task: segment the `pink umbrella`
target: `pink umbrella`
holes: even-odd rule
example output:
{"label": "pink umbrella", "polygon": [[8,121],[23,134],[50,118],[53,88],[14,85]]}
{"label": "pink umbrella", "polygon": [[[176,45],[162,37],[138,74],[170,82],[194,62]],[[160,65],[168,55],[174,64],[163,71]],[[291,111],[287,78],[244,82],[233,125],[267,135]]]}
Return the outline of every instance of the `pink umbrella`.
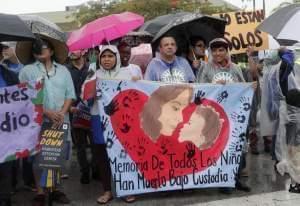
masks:
{"label": "pink umbrella", "polygon": [[144,17],[134,13],[130,12],[126,12],[119,14],[115,14],[103,17],[93,21],[85,25],[81,28],[71,33],[68,39],[67,44],[71,52],[75,50],[91,48],[95,46],[99,45],[105,41],[110,41],[121,37],[125,35],[129,32],[141,26],[144,22]]}

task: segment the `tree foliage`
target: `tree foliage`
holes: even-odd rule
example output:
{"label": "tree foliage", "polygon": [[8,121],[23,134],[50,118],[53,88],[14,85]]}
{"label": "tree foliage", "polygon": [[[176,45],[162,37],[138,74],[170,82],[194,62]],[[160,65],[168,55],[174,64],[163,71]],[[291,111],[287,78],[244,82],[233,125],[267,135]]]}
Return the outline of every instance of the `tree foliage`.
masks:
{"label": "tree foliage", "polygon": [[[205,14],[221,13],[224,12],[232,11],[225,3],[224,6],[214,6],[207,0],[173,0],[124,0],[117,3],[113,3],[107,6],[105,6],[96,1],[87,3],[87,4],[80,7],[77,12],[74,13],[74,16],[77,22],[81,25],[83,25],[100,17],[109,15],[115,13],[120,13],[126,11],[130,11],[144,16],[146,21],[153,18],[173,12],[181,11],[198,12]],[[176,3],[175,9],[172,3]]]}

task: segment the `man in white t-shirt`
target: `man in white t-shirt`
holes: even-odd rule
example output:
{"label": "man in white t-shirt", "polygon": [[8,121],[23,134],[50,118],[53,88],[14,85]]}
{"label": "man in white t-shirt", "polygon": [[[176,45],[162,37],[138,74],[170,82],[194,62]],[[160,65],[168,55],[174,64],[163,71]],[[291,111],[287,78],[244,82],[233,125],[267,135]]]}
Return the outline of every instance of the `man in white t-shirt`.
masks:
{"label": "man in white t-shirt", "polygon": [[131,48],[127,43],[123,42],[118,46],[119,54],[120,52],[121,64],[122,68],[128,68],[132,76],[132,80],[139,80],[143,79],[142,71],[141,70],[139,66],[134,64],[129,64],[129,62],[131,55]]}

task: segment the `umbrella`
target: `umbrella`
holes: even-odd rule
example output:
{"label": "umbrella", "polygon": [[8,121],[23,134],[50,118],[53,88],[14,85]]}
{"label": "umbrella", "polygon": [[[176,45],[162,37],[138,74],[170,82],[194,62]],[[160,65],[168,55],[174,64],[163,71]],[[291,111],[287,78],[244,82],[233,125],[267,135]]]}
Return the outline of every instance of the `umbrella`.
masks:
{"label": "umbrella", "polygon": [[122,37],[131,31],[141,26],[144,22],[144,17],[141,16],[134,13],[129,12],[125,12],[120,14],[115,14],[99,18],[85,25],[78,30],[72,32],[67,42],[68,47],[72,51],[82,49],[86,49],[91,48],[104,42],[105,41],[109,42],[110,41]]}
{"label": "umbrella", "polygon": [[291,5],[281,8],[266,19],[257,27],[257,29],[268,33],[277,39],[289,40],[300,41],[300,27],[297,26],[300,20],[300,4],[291,4]]}
{"label": "umbrella", "polygon": [[[39,37],[40,38],[49,42],[50,42],[53,47],[54,51],[54,55],[55,61],[56,61],[61,64],[64,64],[67,58],[68,54],[68,49],[65,43],[47,36],[40,34]],[[16,49],[16,54],[19,60],[22,64],[29,64],[33,57],[32,54],[32,42],[28,41],[23,41],[21,42],[17,42]]]}
{"label": "umbrella", "polygon": [[26,26],[22,20],[16,15],[2,14],[0,14],[0,29],[1,27],[0,34],[0,41],[14,41],[29,40],[33,40],[36,38],[35,37],[32,33]]}
{"label": "umbrella", "polygon": [[32,33],[39,34],[40,34],[59,41],[64,42],[66,41],[66,34],[54,23],[46,19],[36,15],[19,15],[20,18],[25,22],[27,26],[31,29]]}
{"label": "umbrella", "polygon": [[[27,27],[31,29],[31,31],[35,34],[40,38],[50,42],[54,49],[54,56],[56,61],[61,64],[65,63],[68,53],[68,49],[65,43],[66,37],[65,33],[54,23],[46,19],[36,15],[19,15],[22,20],[26,23]],[[21,63],[26,64],[30,62],[32,58],[32,42],[25,41],[23,42],[18,42],[16,46],[16,54]]]}
{"label": "umbrella", "polygon": [[151,43],[152,39],[153,39],[153,35],[145,31],[133,31],[135,32],[130,32],[125,36],[123,37],[121,41],[123,41],[130,45],[131,47],[135,47],[142,43]]}
{"label": "umbrella", "polygon": [[219,18],[200,14],[201,13],[189,13],[175,19],[165,26],[157,33],[152,41],[154,48],[157,47],[160,38],[167,34],[174,36],[178,44],[178,48],[179,48],[183,51],[189,45],[189,38],[193,36],[200,36],[208,43],[213,39],[219,37],[223,37],[225,29],[226,21]]}
{"label": "umbrella", "polygon": [[145,23],[139,30],[140,32],[145,31],[149,33],[154,36],[159,32],[161,28],[165,26],[169,23],[175,19],[179,18],[187,14],[189,14],[189,12],[177,12],[179,13],[175,13],[159,16],[153,19],[146,22]]}
{"label": "umbrella", "polygon": [[151,44],[140,44],[139,46],[131,48],[131,54],[130,63],[133,64],[139,65],[142,70],[143,73],[145,73],[146,68],[149,62],[151,61],[152,57],[152,51]]}

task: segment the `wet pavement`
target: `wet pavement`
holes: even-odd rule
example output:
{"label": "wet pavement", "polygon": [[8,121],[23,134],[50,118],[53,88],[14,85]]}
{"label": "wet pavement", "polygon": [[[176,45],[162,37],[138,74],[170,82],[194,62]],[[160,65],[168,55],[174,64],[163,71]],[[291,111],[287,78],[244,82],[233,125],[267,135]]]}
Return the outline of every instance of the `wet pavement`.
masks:
{"label": "wet pavement", "polygon": [[[204,189],[185,191],[179,191],[164,193],[156,193],[138,196],[136,202],[130,205],[148,206],[159,205],[177,206],[188,205],[219,206],[228,205],[232,206],[236,205],[251,206],[274,206],[299,205],[300,201],[300,194],[293,194],[288,192],[289,182],[288,176],[280,176],[274,172],[274,164],[269,154],[262,153],[257,156],[248,154],[247,158],[248,162],[248,169],[249,177],[244,177],[243,180],[245,182],[251,187],[252,191],[248,193],[240,191],[235,191],[230,195],[220,194],[217,189]],[[68,196],[72,201],[71,205],[82,206],[92,206],[97,205],[96,200],[102,191],[101,182],[93,181],[87,185],[81,185],[79,181],[80,174],[78,166],[76,162],[73,162],[70,173],[70,178],[64,181],[64,190]],[[13,197],[13,205],[21,206],[24,205],[31,205],[31,201],[34,195],[34,193],[20,189]],[[125,202],[116,198],[107,205],[128,205]]]}

